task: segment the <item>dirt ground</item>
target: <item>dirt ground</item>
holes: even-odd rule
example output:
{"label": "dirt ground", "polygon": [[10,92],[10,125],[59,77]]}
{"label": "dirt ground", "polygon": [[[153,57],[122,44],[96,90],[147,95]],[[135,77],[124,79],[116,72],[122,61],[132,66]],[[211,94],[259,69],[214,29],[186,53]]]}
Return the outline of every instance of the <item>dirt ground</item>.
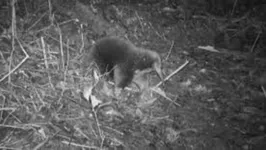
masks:
{"label": "dirt ground", "polygon": [[[217,9],[224,8],[224,3],[215,4],[202,0],[192,4],[192,0],[186,1],[173,1],[169,0],[161,1],[152,0],[136,1],[86,1],[68,0],[46,1],[18,0],[14,5],[12,1],[1,1],[0,82],[0,149],[35,149],[62,149],[77,150],[81,149],[142,150],[264,150],[266,145],[266,54],[265,13],[266,4],[257,6],[245,13],[235,5],[226,9]],[[82,56],[88,53],[89,49],[96,40],[108,36],[116,36],[127,39],[139,47],[143,47],[158,52],[162,59],[162,68],[165,80],[162,84],[154,72],[134,79],[145,87],[145,91],[140,92],[133,83],[118,95],[114,95],[114,87],[112,83],[106,81],[95,68],[86,66],[86,73],[81,71],[84,67]],[[227,9],[234,10],[229,17],[222,13],[228,13]],[[214,14],[214,10],[221,13]]]}

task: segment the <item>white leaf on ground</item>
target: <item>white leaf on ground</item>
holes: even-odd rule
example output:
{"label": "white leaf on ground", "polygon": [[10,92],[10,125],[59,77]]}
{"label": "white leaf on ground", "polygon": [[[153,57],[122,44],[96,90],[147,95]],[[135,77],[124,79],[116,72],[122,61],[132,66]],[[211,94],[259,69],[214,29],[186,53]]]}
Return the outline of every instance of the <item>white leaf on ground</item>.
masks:
{"label": "white leaf on ground", "polygon": [[44,139],[48,137],[46,135],[43,128],[40,128],[38,131],[38,133],[43,137],[41,138],[45,138]]}
{"label": "white leaf on ground", "polygon": [[166,94],[161,88],[157,87],[153,87],[152,90],[157,91],[155,92],[164,97],[166,97]]}
{"label": "white leaf on ground", "polygon": [[55,87],[62,90],[66,90],[68,85],[67,84],[67,83],[63,81],[59,81],[56,85]]}
{"label": "white leaf on ground", "polygon": [[100,77],[98,72],[94,69],[93,70],[93,76],[97,84],[98,80],[99,82]]}
{"label": "white leaf on ground", "polygon": [[212,46],[208,46],[210,45],[206,46],[198,46],[198,48],[204,50],[214,52],[220,53],[220,51],[216,49]]}
{"label": "white leaf on ground", "polygon": [[93,95],[91,95],[91,103],[93,107],[94,108],[103,102],[99,100]]}
{"label": "white leaf on ground", "polygon": [[106,115],[115,116],[122,117],[123,119],[123,115],[117,111],[113,109],[108,109],[110,110],[106,111]]}
{"label": "white leaf on ground", "polygon": [[93,86],[86,85],[83,90],[83,95],[86,100],[90,100],[89,99],[92,93]]}

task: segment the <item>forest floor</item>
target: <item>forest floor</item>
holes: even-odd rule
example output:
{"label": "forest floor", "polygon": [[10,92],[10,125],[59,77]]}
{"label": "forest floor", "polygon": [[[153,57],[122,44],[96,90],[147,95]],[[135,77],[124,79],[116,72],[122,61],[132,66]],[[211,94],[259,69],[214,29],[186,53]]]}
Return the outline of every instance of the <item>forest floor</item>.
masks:
{"label": "forest floor", "polygon": [[[266,54],[259,50],[263,44],[257,37],[258,26],[250,25],[251,16],[231,18],[230,23],[227,18],[217,17],[203,11],[192,12],[188,9],[180,7],[173,9],[163,2],[146,5],[127,3],[102,6],[92,5],[75,1],[53,2],[40,0],[30,5],[23,1],[10,9],[1,9],[9,15],[1,16],[2,22],[0,48],[1,46],[0,77],[0,149],[103,149],[114,149],[177,150],[263,150],[266,144]],[[159,53],[162,58],[162,68],[164,76],[167,80],[163,84],[155,86],[160,80],[153,74],[148,76],[149,86],[144,92],[138,92],[133,85],[122,92],[119,97],[113,95],[113,85],[108,83],[92,69],[88,68],[89,72],[85,77],[80,71],[82,67],[81,57],[86,53],[93,42],[103,37],[112,35],[126,38],[137,46],[153,50]],[[231,38],[232,26],[234,36],[246,26],[245,32]],[[254,39],[247,38],[248,31],[252,31]],[[8,26],[3,28],[4,22]]]}

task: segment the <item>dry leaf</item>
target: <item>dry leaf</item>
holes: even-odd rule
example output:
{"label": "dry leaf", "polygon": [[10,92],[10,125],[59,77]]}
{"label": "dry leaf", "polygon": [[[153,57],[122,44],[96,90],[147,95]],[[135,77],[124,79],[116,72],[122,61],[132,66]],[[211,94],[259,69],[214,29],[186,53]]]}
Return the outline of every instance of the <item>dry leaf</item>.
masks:
{"label": "dry leaf", "polygon": [[113,92],[112,88],[108,87],[108,83],[105,81],[103,81],[103,85],[102,92],[105,93],[106,96],[113,96]]}
{"label": "dry leaf", "polygon": [[93,95],[91,95],[91,103],[93,108],[94,108],[103,102],[99,100]]}
{"label": "dry leaf", "polygon": [[206,46],[198,46],[199,49],[207,50],[208,51],[220,53],[220,51],[219,51],[212,46],[208,46],[210,45]]}
{"label": "dry leaf", "polygon": [[99,81],[100,77],[98,71],[95,69],[93,69],[93,76],[96,81],[96,83]]}
{"label": "dry leaf", "polygon": [[56,88],[63,90],[64,90],[68,89],[65,87],[67,87],[67,83],[63,81],[61,81],[56,84]]}
{"label": "dry leaf", "polygon": [[166,97],[166,93],[162,90],[160,90],[162,89],[158,87],[154,87],[151,89],[160,95],[164,97]]}
{"label": "dry leaf", "polygon": [[38,133],[43,137],[41,138],[45,138],[44,139],[48,137],[46,135],[43,128],[39,128],[41,129],[38,129]]}
{"label": "dry leaf", "polygon": [[154,99],[150,99],[146,101],[142,101],[137,104],[139,106],[137,107],[145,108],[150,106],[154,104],[153,103],[158,99],[156,98],[152,98]]}
{"label": "dry leaf", "polygon": [[117,111],[113,109],[109,109],[111,110],[106,111],[106,115],[116,116],[124,118],[123,117],[123,115]]}
{"label": "dry leaf", "polygon": [[83,90],[83,95],[86,100],[90,100],[89,99],[92,93],[93,86],[86,85]]}

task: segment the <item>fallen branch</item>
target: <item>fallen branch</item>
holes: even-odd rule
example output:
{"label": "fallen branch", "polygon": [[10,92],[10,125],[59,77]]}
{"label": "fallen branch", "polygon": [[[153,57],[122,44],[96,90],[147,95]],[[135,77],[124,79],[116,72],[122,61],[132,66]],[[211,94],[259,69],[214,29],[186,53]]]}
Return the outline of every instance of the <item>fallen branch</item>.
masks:
{"label": "fallen branch", "polygon": [[163,83],[168,80],[173,76],[184,68],[189,62],[187,59],[186,62],[173,72],[169,75],[163,80],[158,83],[155,87],[158,87]]}
{"label": "fallen branch", "polygon": [[7,78],[8,77],[22,65],[29,57],[28,53],[25,51],[22,45],[18,39],[17,40],[22,50],[25,55],[25,58],[15,67],[0,79],[0,83],[1,82]]}

